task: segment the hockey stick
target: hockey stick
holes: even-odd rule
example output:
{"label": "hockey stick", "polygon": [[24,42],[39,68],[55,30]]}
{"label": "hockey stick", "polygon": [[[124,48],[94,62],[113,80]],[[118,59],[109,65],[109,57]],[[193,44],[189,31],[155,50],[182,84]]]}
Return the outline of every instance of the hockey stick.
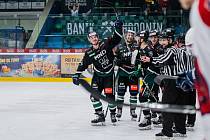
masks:
{"label": "hockey stick", "polygon": [[140,109],[138,121],[139,123],[141,119],[142,109],[141,107]]}
{"label": "hockey stick", "polygon": [[109,107],[109,103],[106,108],[105,115],[104,113],[105,119],[108,113]]}
{"label": "hockey stick", "polygon": [[[153,91],[152,91],[147,83],[147,81],[146,83],[144,79],[147,77],[145,75],[145,77],[143,80],[142,78],[143,85],[141,86],[145,85],[145,87],[144,91],[142,94],[143,97],[143,94],[145,91],[148,91],[149,93],[148,92],[149,96],[150,96],[154,99],[157,104],[158,102],[158,100],[155,96]],[[138,118],[138,122],[140,122],[141,118],[142,110],[144,109],[140,108],[139,117]],[[152,87],[153,87],[153,86],[152,85]],[[140,95],[139,94],[139,96],[140,96]],[[148,98],[149,98],[149,97],[148,96]],[[147,100],[147,102],[148,102],[148,101]]]}
{"label": "hockey stick", "polygon": [[[114,6],[113,6],[111,2],[105,0],[101,0],[102,2],[106,2],[104,3],[111,8],[111,10],[112,8],[114,12],[117,20],[119,20],[119,17],[118,12]],[[126,44],[127,47],[128,45],[126,39],[125,40],[124,27],[123,29],[123,38]]]}
{"label": "hockey stick", "polygon": [[[145,108],[149,108],[156,111],[163,112],[179,113],[186,114],[195,114],[197,110],[198,111],[200,110],[198,109],[194,109],[194,107],[189,105],[174,105],[168,104],[152,103],[142,103],[136,106],[138,107]],[[100,94],[101,93],[93,89],[92,88],[89,84],[88,82],[83,79],[79,79],[79,82],[82,87],[90,94],[95,98],[97,98],[109,103],[116,105],[122,104],[114,100],[108,99],[104,96]],[[124,103],[123,106],[131,107],[130,106],[130,104],[126,103]]]}
{"label": "hockey stick", "polygon": [[[155,99],[155,102],[158,103],[158,99],[154,96],[154,92],[150,89],[147,83],[142,79],[143,82],[145,86],[146,86],[144,90],[146,91],[148,88],[149,96],[150,96]],[[138,122],[140,122],[141,118],[142,110],[144,109],[140,108],[139,117],[138,118]],[[142,96],[143,96],[143,95],[142,94]],[[147,102],[148,104],[148,101]]]}
{"label": "hockey stick", "polygon": [[142,80],[146,87],[145,91],[147,88],[149,92],[149,95],[153,97],[155,100],[155,102],[158,102],[158,100],[155,96],[153,91],[149,88],[148,84],[143,80]]}

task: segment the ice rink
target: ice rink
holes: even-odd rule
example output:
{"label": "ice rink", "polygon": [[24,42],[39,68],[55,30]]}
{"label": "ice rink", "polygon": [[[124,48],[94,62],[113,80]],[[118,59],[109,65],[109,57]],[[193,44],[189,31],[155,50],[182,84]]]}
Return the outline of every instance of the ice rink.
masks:
{"label": "ice rink", "polygon": [[[156,133],[160,132],[161,128],[154,128],[151,130],[143,131],[138,129],[138,122],[132,121],[130,119],[128,108],[124,108],[123,112],[122,121],[118,122],[116,126],[111,125],[109,115],[106,117],[106,126],[90,126],[90,120],[94,118],[94,112],[89,98],[89,94],[83,89],[75,86],[71,83],[15,83],[10,82],[6,83],[1,82],[0,87],[0,140],[138,140],[154,140]],[[187,132],[188,137],[183,140],[202,140],[203,136],[199,113],[198,115],[194,132]],[[105,108],[108,105],[104,104]]]}

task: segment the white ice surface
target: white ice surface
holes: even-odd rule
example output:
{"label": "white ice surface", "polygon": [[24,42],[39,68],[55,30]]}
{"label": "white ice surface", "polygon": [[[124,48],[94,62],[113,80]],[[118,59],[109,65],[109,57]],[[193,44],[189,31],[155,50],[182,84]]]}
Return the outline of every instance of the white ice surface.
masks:
{"label": "white ice surface", "polygon": [[[123,108],[123,114],[122,121],[118,122],[117,126],[111,125],[109,115],[106,117],[106,126],[95,127],[90,125],[90,120],[94,117],[93,113],[94,113],[91,103],[89,99],[89,94],[85,92],[82,88],[75,86],[71,83],[6,83],[0,82],[0,140],[138,140],[151,140],[155,139],[155,134],[159,132],[162,129],[157,128],[147,131],[138,130],[138,122],[131,121],[128,108]],[[200,116],[198,115],[194,132],[187,132],[188,137],[183,140],[202,140],[203,136]],[[104,104],[104,108],[106,108],[106,104]]]}

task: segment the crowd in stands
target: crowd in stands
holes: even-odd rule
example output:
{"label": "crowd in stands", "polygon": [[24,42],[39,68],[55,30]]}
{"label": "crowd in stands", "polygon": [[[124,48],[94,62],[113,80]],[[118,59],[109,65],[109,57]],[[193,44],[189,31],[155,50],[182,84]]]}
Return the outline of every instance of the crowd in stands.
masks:
{"label": "crowd in stands", "polygon": [[75,12],[79,14],[83,14],[86,13],[90,14],[91,12],[94,13],[111,13],[114,11],[110,10],[110,5],[114,7],[119,11],[126,14],[134,14],[132,13],[138,14],[153,15],[151,16],[158,15],[165,15],[171,12],[172,11],[180,11],[181,9],[179,2],[176,0],[124,0],[123,2],[120,0],[85,0],[84,2],[80,3],[74,2],[76,1],[71,1],[63,3],[64,7],[61,8],[63,13],[68,14],[72,14],[73,12],[73,16],[75,16]]}
{"label": "crowd in stands", "polygon": [[[50,14],[62,14],[67,16],[71,16],[75,17],[80,16],[104,16],[111,15],[115,16],[114,12],[113,7],[117,10],[118,14],[122,16],[142,16],[146,18],[151,17],[163,16],[166,23],[164,26],[170,27],[174,27],[176,31],[177,34],[185,32],[188,27],[187,28],[188,23],[185,23],[183,19],[188,19],[188,16],[187,18],[189,12],[182,11],[179,2],[175,0],[124,0],[122,3],[122,0],[81,0],[77,2],[76,0],[75,1],[71,0],[64,0],[62,1],[58,0],[53,6],[52,11],[51,9]],[[26,34],[25,36],[29,36],[25,38],[25,42],[28,42],[27,41],[30,36]],[[55,31],[61,33],[62,31],[61,27],[59,31]],[[172,13],[176,11],[177,13]],[[53,32],[52,30],[51,28],[51,32]],[[186,15],[184,14],[187,13]]]}

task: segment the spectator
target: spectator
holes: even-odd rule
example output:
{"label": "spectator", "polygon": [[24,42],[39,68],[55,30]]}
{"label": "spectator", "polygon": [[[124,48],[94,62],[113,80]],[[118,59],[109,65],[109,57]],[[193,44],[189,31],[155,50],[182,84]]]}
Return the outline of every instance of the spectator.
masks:
{"label": "spectator", "polygon": [[158,16],[159,14],[159,8],[160,10],[159,4],[157,0],[154,0],[152,4],[150,5],[152,14],[152,16]]}
{"label": "spectator", "polygon": [[159,4],[161,9],[164,14],[166,14],[166,11],[168,7],[168,0],[159,0]]}
{"label": "spectator", "polygon": [[76,5],[75,3],[71,9],[71,6],[69,4],[68,8],[71,12],[71,16],[78,16],[79,12],[79,4],[77,2]]}
{"label": "spectator", "polygon": [[147,15],[151,13],[151,9],[150,4],[147,4],[145,10],[144,11],[145,15]]}

